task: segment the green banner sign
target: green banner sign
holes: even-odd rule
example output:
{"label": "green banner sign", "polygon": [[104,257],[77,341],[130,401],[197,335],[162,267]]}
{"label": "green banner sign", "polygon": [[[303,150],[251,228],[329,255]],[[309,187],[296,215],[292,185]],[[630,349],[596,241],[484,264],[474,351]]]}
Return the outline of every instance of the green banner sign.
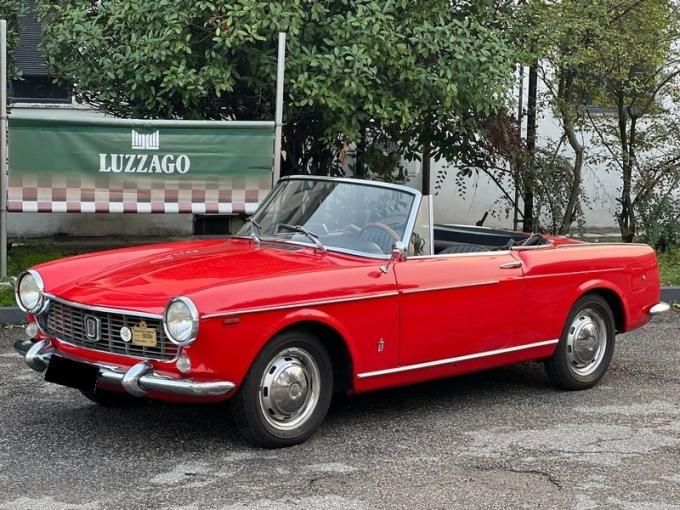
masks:
{"label": "green banner sign", "polygon": [[10,117],[8,210],[14,211],[117,212],[176,212],[211,213],[252,212],[271,187],[274,128],[273,122],[179,121],[159,121],[95,118],[68,118],[29,114],[15,114]]}

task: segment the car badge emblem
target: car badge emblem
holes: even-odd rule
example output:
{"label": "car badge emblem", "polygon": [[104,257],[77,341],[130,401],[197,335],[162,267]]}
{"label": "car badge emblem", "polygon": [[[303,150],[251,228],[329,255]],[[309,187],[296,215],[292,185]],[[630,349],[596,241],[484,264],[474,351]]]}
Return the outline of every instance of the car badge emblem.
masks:
{"label": "car badge emblem", "polygon": [[129,343],[132,339],[132,332],[130,328],[126,327],[122,327],[120,330],[120,336],[123,341],[127,343]]}
{"label": "car badge emblem", "polygon": [[85,335],[87,340],[91,342],[97,342],[100,338],[101,323],[99,318],[91,315],[84,316]]}

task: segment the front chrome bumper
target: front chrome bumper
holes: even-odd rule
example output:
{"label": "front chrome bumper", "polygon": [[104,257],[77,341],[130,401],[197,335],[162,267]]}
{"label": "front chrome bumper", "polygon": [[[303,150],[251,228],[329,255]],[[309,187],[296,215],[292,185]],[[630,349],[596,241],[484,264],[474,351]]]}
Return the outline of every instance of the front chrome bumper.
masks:
{"label": "front chrome bumper", "polygon": [[[129,368],[114,365],[95,363],[99,370],[97,384],[118,385],[133,396],[142,397],[151,392],[158,392],[166,394],[194,397],[216,397],[225,396],[235,388],[235,384],[229,381],[196,381],[189,379],[172,379],[155,373],[153,366],[148,362],[142,361]],[[56,352],[49,340],[42,340],[34,343],[29,340],[24,340],[14,343],[15,350],[24,356],[26,364],[32,369],[40,373],[45,371],[52,355]]]}
{"label": "front chrome bumper", "polygon": [[655,305],[652,306],[649,311],[649,314],[653,316],[661,314],[667,312],[671,310],[671,306],[667,303],[663,302],[660,302]]}

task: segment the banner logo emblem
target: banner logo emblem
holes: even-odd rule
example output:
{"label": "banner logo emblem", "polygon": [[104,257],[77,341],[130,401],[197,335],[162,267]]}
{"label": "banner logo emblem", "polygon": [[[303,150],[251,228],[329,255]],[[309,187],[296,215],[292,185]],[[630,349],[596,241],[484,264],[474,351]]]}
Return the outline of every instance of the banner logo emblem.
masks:
{"label": "banner logo emblem", "polygon": [[160,146],[160,138],[158,130],[153,133],[147,134],[141,134],[133,129],[131,134],[132,142],[132,150],[159,150]]}

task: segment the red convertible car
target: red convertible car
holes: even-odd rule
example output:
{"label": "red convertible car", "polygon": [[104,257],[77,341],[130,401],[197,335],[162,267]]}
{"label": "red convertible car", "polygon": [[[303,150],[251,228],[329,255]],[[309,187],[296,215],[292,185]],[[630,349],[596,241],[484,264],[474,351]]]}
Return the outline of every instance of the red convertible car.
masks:
{"label": "red convertible car", "polygon": [[659,274],[655,252],[646,245],[581,243],[571,239],[457,226],[433,225],[431,199],[408,187],[367,181],[313,177],[293,177],[282,179],[236,237],[133,247],[73,257],[36,266],[17,278],[16,295],[19,306],[28,313],[27,339],[15,345],[32,369],[45,373],[45,380],[79,389],[88,399],[110,406],[133,396],[170,401],[215,402],[229,400],[237,426],[250,441],[266,447],[288,446],[308,439],[323,421],[334,392],[357,393],[441,378],[529,360],[542,361],[555,385],[568,391],[590,388],[602,378],[612,358],[616,334],[642,327],[653,315],[669,309],[660,299]]}

